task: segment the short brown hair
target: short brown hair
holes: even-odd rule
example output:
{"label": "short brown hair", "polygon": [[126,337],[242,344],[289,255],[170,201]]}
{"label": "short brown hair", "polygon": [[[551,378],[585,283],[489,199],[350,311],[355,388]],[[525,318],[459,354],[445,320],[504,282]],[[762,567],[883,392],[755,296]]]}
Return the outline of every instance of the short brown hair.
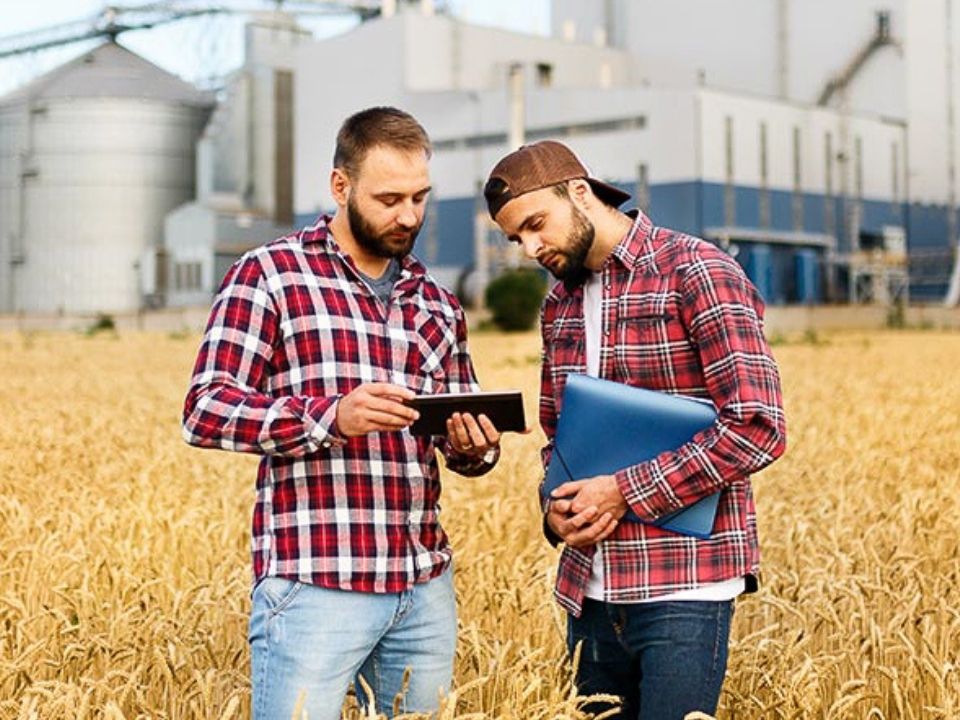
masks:
{"label": "short brown hair", "polygon": [[405,151],[423,150],[429,159],[432,151],[430,140],[426,132],[416,119],[406,112],[393,107],[380,106],[366,109],[356,113],[345,120],[338,133],[333,163],[334,167],[343,169],[349,175],[354,175],[370,149],[381,145]]}

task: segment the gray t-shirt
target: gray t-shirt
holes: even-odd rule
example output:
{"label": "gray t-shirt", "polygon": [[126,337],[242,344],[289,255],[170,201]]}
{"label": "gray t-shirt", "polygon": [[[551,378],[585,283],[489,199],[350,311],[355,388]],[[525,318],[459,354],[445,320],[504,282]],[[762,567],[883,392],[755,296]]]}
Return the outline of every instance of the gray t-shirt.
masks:
{"label": "gray t-shirt", "polygon": [[401,272],[400,264],[396,258],[391,258],[385,271],[379,278],[373,278],[358,270],[359,274],[367,283],[376,295],[382,300],[384,304],[388,304],[392,289]]}

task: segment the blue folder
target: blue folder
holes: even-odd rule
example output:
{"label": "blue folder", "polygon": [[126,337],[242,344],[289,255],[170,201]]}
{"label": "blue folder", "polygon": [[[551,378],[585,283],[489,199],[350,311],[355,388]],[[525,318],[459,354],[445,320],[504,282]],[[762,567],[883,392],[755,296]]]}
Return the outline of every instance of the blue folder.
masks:
{"label": "blue folder", "polygon": [[[713,425],[717,417],[713,405],[707,401],[653,391],[579,374],[570,374],[567,379],[563,394],[563,402],[555,436],[554,448],[542,490],[544,497],[563,483],[614,472],[653,458],[665,451],[674,450],[692,439],[696,433]],[[654,526],[704,539],[711,534],[719,498],[719,492],[651,522]],[[642,521],[629,509],[623,520]]]}

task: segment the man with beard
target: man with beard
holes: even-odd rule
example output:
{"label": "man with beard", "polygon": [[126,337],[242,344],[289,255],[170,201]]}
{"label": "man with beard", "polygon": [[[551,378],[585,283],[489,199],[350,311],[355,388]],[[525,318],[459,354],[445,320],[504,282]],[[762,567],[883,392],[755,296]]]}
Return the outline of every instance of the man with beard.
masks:
{"label": "man with beard", "polygon": [[[715,246],[674,231],[654,227],[644,213],[617,209],[630,195],[593,178],[567,146],[548,140],[525,146],[500,160],[484,188],[490,214],[510,240],[559,279],[543,303],[541,321],[543,355],[540,419],[548,441],[542,452],[545,467],[549,462],[567,374],[583,373],[634,386],[711,400],[718,410],[717,422],[680,447],[610,475],[576,479],[557,488],[544,503],[544,531],[553,544],[564,543],[554,595],[568,612],[568,645],[571,653],[582,643],[576,683],[582,694],[605,693],[623,698],[618,717],[648,720],[678,720],[691,711],[715,712],[724,676],[734,597],[757,589],[759,556],[754,505],[749,477],[781,455],[785,448],[785,428],[778,371],[763,335],[763,302],[738,265]],[[643,521],[653,521],[719,491],[720,499],[712,534],[707,540],[677,534],[644,522],[620,521],[629,508]],[[589,710],[598,713],[611,706],[596,702]]]}
{"label": "man with beard", "polygon": [[[485,416],[455,415],[447,422],[447,437],[416,437],[407,430],[418,414],[404,403],[419,393],[467,392],[479,389],[467,349],[465,317],[454,295],[437,284],[410,253],[423,220],[429,190],[429,138],[415,119],[398,109],[377,107],[350,116],[339,130],[330,187],[338,209],[312,226],[248,252],[228,272],[215,300],[184,407],[184,438],[193,445],[261,454],[252,527],[254,586],[249,626],[254,719],[288,719],[301,707],[313,720],[338,719],[349,684],[361,676],[373,691],[377,710],[431,711],[450,684],[456,636],[456,614],[449,543],[438,519],[440,487],[436,451],[443,453],[448,468],[468,477],[488,472],[499,458],[499,432]],[[357,695],[368,705],[361,683]]]}

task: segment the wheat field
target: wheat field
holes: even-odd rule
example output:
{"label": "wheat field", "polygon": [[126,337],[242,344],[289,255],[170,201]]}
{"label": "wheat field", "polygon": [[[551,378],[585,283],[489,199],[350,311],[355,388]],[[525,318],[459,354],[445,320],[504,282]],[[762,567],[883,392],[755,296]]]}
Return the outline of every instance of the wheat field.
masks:
{"label": "wheat field", "polygon": [[[249,716],[248,651],[245,638],[249,591],[248,531],[256,458],[189,448],[179,438],[180,405],[199,337],[179,334],[0,334],[2,416],[0,440],[0,718],[240,718]],[[790,446],[784,459],[755,478],[764,566],[762,591],[738,601],[728,674],[718,718],[959,718],[960,705],[960,333],[902,332],[812,335],[775,346],[784,380]],[[444,523],[454,541],[461,625],[455,688],[441,712],[443,719],[582,718],[563,650],[564,619],[550,598],[556,554],[542,539],[534,494],[541,434],[506,437],[502,462],[492,475],[476,480],[444,474]],[[471,341],[479,376],[488,389],[522,387],[531,419],[536,408],[538,336],[474,333]]]}

